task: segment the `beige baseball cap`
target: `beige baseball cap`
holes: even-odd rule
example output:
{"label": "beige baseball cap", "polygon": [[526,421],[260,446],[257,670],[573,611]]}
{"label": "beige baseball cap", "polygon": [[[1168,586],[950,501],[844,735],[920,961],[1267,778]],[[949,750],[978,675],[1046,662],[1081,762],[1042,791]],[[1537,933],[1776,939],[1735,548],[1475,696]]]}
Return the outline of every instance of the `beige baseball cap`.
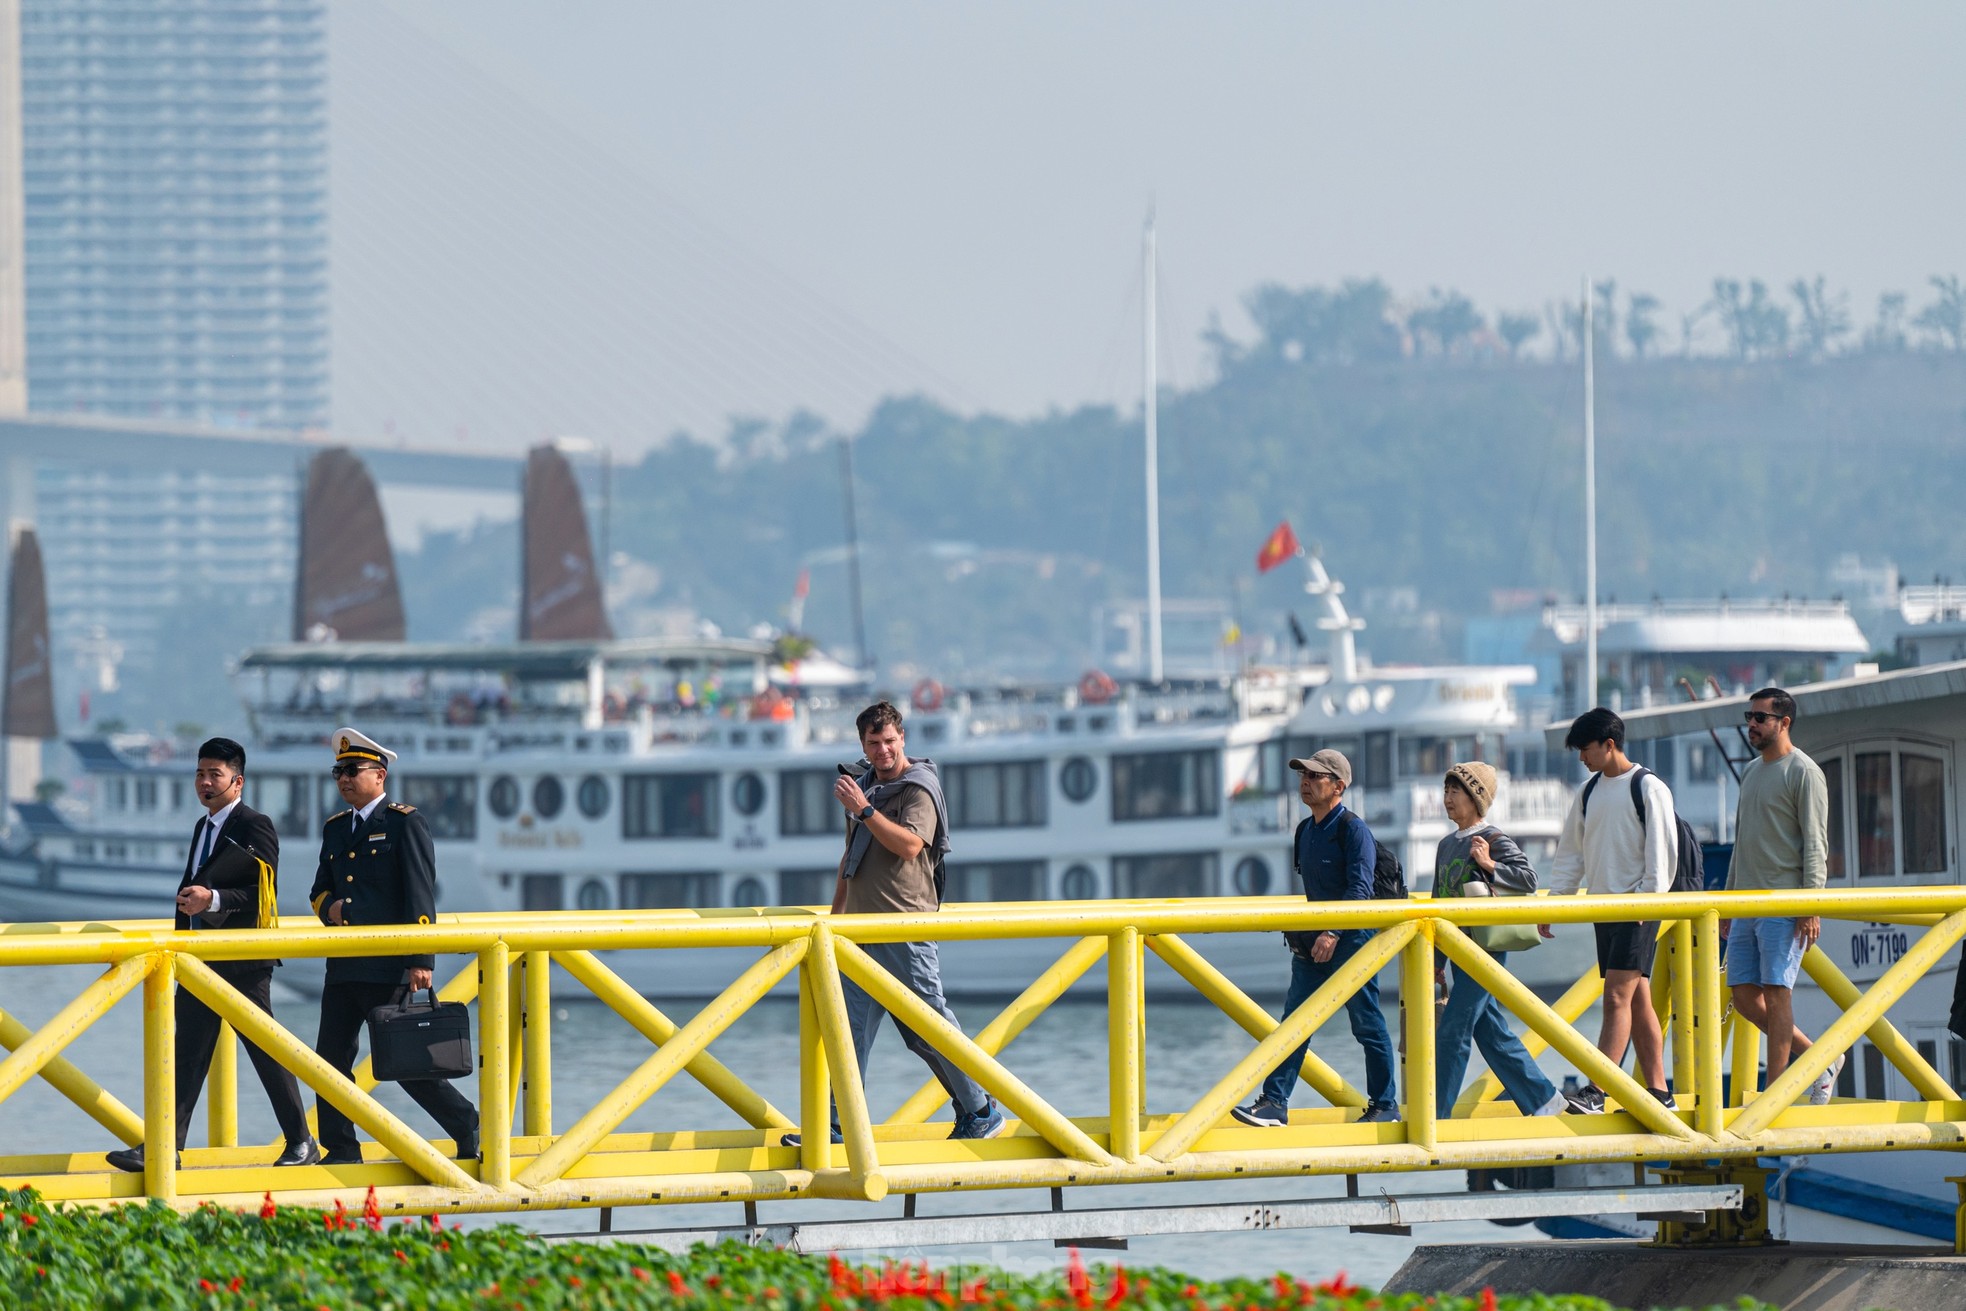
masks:
{"label": "beige baseball cap", "polygon": [[1352,768],[1347,757],[1335,749],[1325,748],[1314,753],[1308,758],[1293,758],[1287,763],[1291,769],[1307,773],[1321,773],[1333,776],[1342,784],[1349,787],[1352,781]]}

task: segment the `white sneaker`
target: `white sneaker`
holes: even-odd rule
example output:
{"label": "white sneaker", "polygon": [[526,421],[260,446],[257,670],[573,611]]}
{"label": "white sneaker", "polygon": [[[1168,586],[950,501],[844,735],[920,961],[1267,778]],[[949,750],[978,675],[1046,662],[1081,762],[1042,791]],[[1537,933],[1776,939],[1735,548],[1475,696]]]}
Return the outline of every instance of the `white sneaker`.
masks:
{"label": "white sneaker", "polygon": [[1809,1104],[1819,1106],[1830,1104],[1833,1095],[1837,1079],[1846,1062],[1847,1054],[1839,1054],[1830,1066],[1810,1087],[1808,1096]]}
{"label": "white sneaker", "polygon": [[1566,1112],[1568,1105],[1566,1097],[1559,1091],[1551,1097],[1548,1102],[1533,1113],[1537,1116],[1549,1116],[1560,1115]]}

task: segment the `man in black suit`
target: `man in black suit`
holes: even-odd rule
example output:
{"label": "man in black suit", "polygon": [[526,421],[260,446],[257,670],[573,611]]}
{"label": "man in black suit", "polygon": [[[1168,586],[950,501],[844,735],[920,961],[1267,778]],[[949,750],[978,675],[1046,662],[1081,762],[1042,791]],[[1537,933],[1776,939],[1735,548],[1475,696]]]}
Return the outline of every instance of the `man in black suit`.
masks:
{"label": "man in black suit", "polygon": [[[323,923],[332,927],[431,923],[435,913],[434,844],[424,819],[411,805],[386,801],[387,771],[396,755],[350,727],[335,732],[333,775],[342,798],[352,807],[327,820],[310,902]],[[419,991],[433,985],[434,955],[328,958],[316,1053],[351,1078],[361,1032],[370,1011],[392,1001],[403,986]],[[454,1139],[458,1159],[476,1158],[480,1152],[478,1111],[447,1080],[406,1080],[399,1085]],[[317,1098],[318,1121],[326,1164],[359,1164],[362,1159],[355,1125],[327,1100]]]}
{"label": "man in black suit", "polygon": [[[279,841],[272,819],[241,801],[246,757],[242,745],[227,738],[212,738],[199,747],[194,787],[208,814],[198,821],[176,899],[175,927],[181,930],[216,930],[260,927],[260,894],[257,886],[210,886],[221,855],[237,858],[235,847],[277,869]],[[180,1152],[185,1144],[194,1108],[212,1062],[222,1023],[219,1015],[181,986],[175,992],[176,1140]],[[321,1153],[310,1134],[295,1075],[248,1040],[247,1051],[286,1138],[286,1148],[274,1164],[283,1166],[313,1164]],[[274,960],[212,961],[211,968],[262,1010],[271,1015],[270,988]],[[106,1154],[108,1162],[119,1169],[140,1173],[145,1165],[142,1145]]]}

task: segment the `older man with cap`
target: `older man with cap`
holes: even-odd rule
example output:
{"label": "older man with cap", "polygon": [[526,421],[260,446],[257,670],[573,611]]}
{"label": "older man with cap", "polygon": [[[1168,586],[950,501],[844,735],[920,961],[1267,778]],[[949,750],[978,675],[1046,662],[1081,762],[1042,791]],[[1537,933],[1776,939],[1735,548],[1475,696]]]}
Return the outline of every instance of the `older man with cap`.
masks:
{"label": "older man with cap", "polygon": [[[1300,796],[1312,813],[1297,826],[1294,842],[1294,864],[1309,901],[1371,901],[1378,848],[1366,823],[1341,803],[1353,777],[1350,763],[1342,753],[1328,748],[1288,764],[1300,774]],[[1368,1104],[1361,1122],[1398,1120],[1393,1042],[1380,1005],[1376,978],[1370,978],[1345,1002],[1352,1033],[1365,1052]],[[1287,1019],[1371,938],[1372,929],[1287,934],[1292,954],[1292,976],[1282,1014]],[[1309,1042],[1295,1049],[1268,1077],[1256,1102],[1232,1110],[1241,1123],[1262,1127],[1287,1124],[1289,1103]]]}
{"label": "older man with cap", "polygon": [[[330,927],[432,923],[435,912],[434,847],[426,822],[413,806],[386,800],[388,770],[397,755],[352,728],[342,728],[333,735],[335,782],[349,808],[328,818],[310,901],[317,915]],[[315,1053],[351,1078],[361,1032],[370,1011],[395,999],[400,989],[424,990],[433,984],[434,955],[328,958]],[[401,1086],[454,1140],[460,1160],[478,1156],[479,1113],[449,1082],[438,1080],[404,1081]],[[363,1160],[354,1124],[326,1099],[317,1099],[319,1134],[326,1164],[358,1164]]]}

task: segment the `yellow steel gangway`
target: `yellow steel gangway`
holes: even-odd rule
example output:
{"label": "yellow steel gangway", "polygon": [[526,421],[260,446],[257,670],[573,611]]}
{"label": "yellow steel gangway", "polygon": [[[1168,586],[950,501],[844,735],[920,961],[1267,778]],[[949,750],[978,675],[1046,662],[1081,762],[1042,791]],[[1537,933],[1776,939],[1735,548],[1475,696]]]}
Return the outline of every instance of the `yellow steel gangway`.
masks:
{"label": "yellow steel gangway", "polygon": [[[34,1186],[53,1199],[93,1205],[152,1197],[178,1207],[348,1203],[373,1187],[383,1208],[401,1213],[503,1212],[721,1201],[853,1199],[929,1193],[1028,1188],[1070,1189],[1100,1185],[1438,1171],[1581,1162],[1674,1162],[1681,1192],[1644,1191],[1667,1200],[1599,1209],[1710,1213],[1667,1230],[1674,1239],[1745,1235],[1717,1214],[1754,1188],[1759,1156],[1959,1147],[1966,1137],[1966,1103],[1890,1021],[1891,1008],[1966,935],[1966,888],[1810,893],[1742,893],[1318,904],[1282,897],[955,905],[933,914],[838,917],[803,909],[456,915],[432,926],[333,930],[290,918],[277,929],[193,934],[148,924],[0,925],[0,1103],[38,1075],[122,1141],[147,1147],[142,1176],[110,1170],[97,1147],[0,1158],[0,1187]],[[484,1109],[481,1161],[457,1161],[370,1096],[371,1079],[346,1080],[211,970],[212,960],[415,953],[475,956],[442,995],[478,1004],[477,1104]],[[1573,1026],[1600,994],[1595,970],[1552,1006],[1514,979],[1467,936],[1469,926],[1513,922],[1580,923],[1645,917],[1662,921],[1655,1001],[1666,1023],[1679,1110],[1665,1110]],[[1924,927],[1923,935],[1867,989],[1852,983],[1817,949],[1804,966],[1843,1014],[1765,1090],[1755,1094],[1760,1035],[1726,1007],[1719,921],[1799,914]],[[222,1040],[208,1092],[210,1145],[174,1161],[174,987],[187,988],[375,1138],[362,1165],[271,1168],[278,1147],[237,1144],[237,1042]],[[1534,1053],[1553,1048],[1620,1108],[1597,1116],[1525,1116],[1496,1101],[1493,1076],[1477,1081],[1446,1119],[1435,1114],[1433,973],[1440,957],[1457,962],[1521,1022]],[[1365,980],[1398,960],[1403,1016],[1402,1120],[1358,1123],[1365,1098],[1311,1051],[1300,1076],[1328,1104],[1293,1111],[1287,1127],[1247,1128],[1229,1116],[1291,1048],[1318,1032]],[[946,1098],[931,1081],[877,1123],[856,1074],[841,985],[850,978],[998,1099],[1016,1124],[997,1140],[953,1141],[930,1118]],[[868,942],[1055,939],[1059,958],[973,1036],[947,1025],[864,953]],[[1144,970],[1149,952],[1242,1027],[1254,1044],[1189,1105],[1146,1105]],[[1002,1059],[1011,1042],[1103,958],[1106,978],[1106,1115],[1069,1117]],[[1328,927],[1373,927],[1375,937],[1281,1023],[1206,959],[1208,935]],[[556,1104],[554,1024],[554,966],[650,1042],[647,1059],[591,1106]],[[774,1106],[709,1053],[712,1042],[794,972],[799,1000],[797,1106]],[[725,948],[735,975],[722,993],[680,1024],[621,980],[602,953]],[[60,1055],[77,1035],[138,989],[144,1014],[141,1116]],[[1810,1083],[1863,1037],[1902,1073],[1920,1100],[1802,1102]],[[96,964],[105,971],[37,1030],[5,1013],[8,976],[21,967]],[[680,1074],[696,1080],[730,1111],[728,1124],[624,1133],[626,1120]],[[837,1098],[844,1144],[829,1143],[829,1095]],[[1447,1214],[1393,1202],[1396,1218]],[[1540,1214],[1533,1194],[1516,1194],[1519,1215]],[[801,1147],[777,1145],[787,1129],[804,1131]],[[1371,1206],[1356,1206],[1336,1221],[1357,1224]]]}

